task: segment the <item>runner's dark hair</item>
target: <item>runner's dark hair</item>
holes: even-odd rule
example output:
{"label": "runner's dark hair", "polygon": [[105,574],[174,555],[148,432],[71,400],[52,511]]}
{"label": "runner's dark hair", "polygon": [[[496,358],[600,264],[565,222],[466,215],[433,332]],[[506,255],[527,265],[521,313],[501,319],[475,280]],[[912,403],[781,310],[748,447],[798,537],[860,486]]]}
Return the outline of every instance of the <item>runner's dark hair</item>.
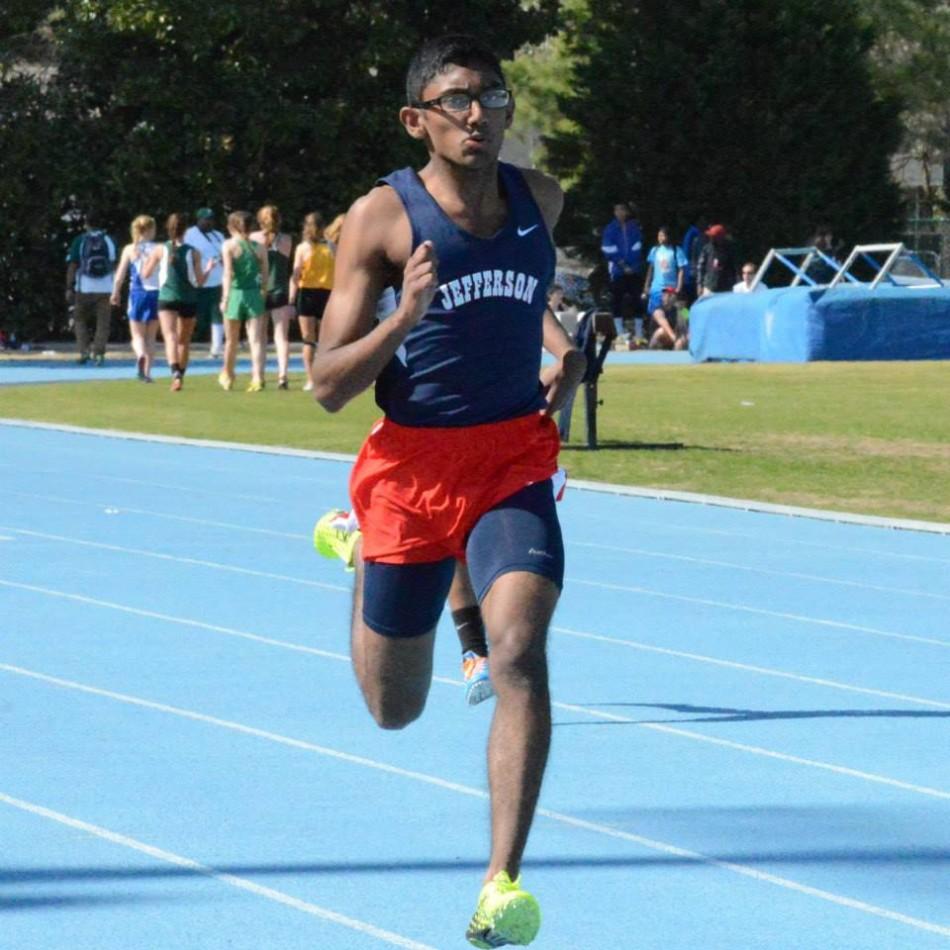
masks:
{"label": "runner's dark hair", "polygon": [[412,105],[421,99],[424,88],[437,76],[451,66],[486,69],[497,74],[504,84],[505,78],[498,56],[487,46],[474,36],[463,34],[450,34],[426,41],[416,52],[409,65],[406,78],[406,93],[408,105]]}

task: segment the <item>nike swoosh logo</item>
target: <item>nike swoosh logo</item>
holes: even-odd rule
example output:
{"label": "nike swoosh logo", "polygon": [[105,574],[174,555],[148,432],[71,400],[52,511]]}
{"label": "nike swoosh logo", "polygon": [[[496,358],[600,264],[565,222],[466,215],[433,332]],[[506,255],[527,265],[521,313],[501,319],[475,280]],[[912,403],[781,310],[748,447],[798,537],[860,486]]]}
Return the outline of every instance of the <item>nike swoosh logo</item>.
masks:
{"label": "nike swoosh logo", "polygon": [[530,233],[534,230],[540,226],[537,224],[528,228],[524,229],[519,226],[517,229],[517,233],[519,237],[523,237]]}

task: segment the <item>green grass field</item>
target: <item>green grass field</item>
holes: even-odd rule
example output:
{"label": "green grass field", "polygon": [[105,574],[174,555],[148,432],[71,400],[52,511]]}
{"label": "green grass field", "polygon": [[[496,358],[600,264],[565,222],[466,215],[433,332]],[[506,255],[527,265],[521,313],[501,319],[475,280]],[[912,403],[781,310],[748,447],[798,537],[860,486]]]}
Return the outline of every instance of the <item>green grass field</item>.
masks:
{"label": "green grass field", "polygon": [[[689,491],[866,514],[950,522],[950,362],[686,365],[609,365],[600,386],[599,452],[586,451],[581,396],[575,410],[573,440],[563,452],[564,463],[574,478]],[[354,453],[378,411],[367,393],[336,415],[328,415],[300,390],[301,377],[294,377],[291,392],[223,393],[212,376],[190,376],[182,394],[170,395],[165,385],[146,386],[134,381],[0,387],[0,416],[143,432]]]}

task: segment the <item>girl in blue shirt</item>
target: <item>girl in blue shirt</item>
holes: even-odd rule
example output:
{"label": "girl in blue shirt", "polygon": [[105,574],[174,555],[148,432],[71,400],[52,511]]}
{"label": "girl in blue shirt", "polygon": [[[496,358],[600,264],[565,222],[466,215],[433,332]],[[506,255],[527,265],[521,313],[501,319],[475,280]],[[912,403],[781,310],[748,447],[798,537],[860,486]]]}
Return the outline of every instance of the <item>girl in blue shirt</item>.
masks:
{"label": "girl in blue shirt", "polygon": [[682,295],[687,262],[683,249],[673,243],[669,227],[663,226],[658,231],[657,238],[658,244],[649,251],[645,285],[649,290],[643,294],[644,299],[648,298],[647,313],[650,317],[657,309],[662,307],[662,292],[665,287],[674,287],[677,298]]}

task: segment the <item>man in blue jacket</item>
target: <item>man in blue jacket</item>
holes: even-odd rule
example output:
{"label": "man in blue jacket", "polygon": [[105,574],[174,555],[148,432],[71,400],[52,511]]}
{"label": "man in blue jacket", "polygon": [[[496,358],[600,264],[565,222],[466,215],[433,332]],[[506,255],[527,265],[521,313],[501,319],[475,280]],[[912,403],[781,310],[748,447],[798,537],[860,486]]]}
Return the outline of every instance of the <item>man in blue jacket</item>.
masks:
{"label": "man in blue jacket", "polygon": [[636,210],[629,202],[619,202],[614,207],[614,219],[604,228],[601,249],[608,264],[611,310],[619,338],[624,335],[624,312],[634,307],[635,321],[635,334],[637,339],[642,338],[642,319],[639,309],[643,280],[642,232],[636,218]]}

